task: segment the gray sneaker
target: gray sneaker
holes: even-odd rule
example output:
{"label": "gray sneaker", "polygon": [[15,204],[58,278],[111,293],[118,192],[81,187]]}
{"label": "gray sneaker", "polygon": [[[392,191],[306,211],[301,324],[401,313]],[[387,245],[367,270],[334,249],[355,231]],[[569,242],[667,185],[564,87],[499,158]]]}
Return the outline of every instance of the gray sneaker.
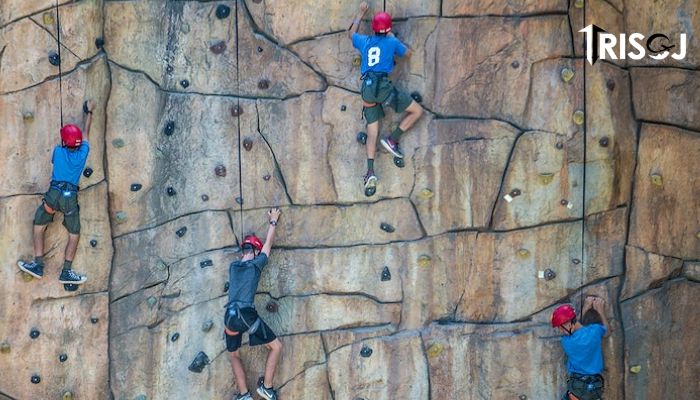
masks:
{"label": "gray sneaker", "polygon": [[270,388],[266,388],[262,383],[258,386],[257,391],[258,395],[267,400],[279,400],[278,397],[277,393],[274,389]]}
{"label": "gray sneaker", "polygon": [[43,278],[43,265],[39,265],[34,261],[27,263],[23,261],[18,261],[17,264],[20,269],[25,272],[36,278]]}
{"label": "gray sneaker", "polygon": [[246,394],[239,394],[232,399],[234,400],[253,400],[253,398],[249,392],[244,393]]}
{"label": "gray sneaker", "polygon": [[59,277],[59,282],[63,284],[80,284],[84,283],[88,278],[75,272],[71,269],[66,270],[62,270],[62,271]]}

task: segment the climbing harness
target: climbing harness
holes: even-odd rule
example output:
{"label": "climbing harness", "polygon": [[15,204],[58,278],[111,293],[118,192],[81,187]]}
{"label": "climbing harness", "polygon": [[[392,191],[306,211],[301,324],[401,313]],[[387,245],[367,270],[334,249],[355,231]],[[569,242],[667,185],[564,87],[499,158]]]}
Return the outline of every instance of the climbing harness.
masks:
{"label": "climbing harness", "polygon": [[246,332],[250,335],[254,334],[260,327],[262,321],[259,317],[251,323],[246,320],[241,313],[239,303],[231,302],[226,305],[227,308],[225,318],[225,330],[226,334],[233,336],[240,334],[242,332]]}
{"label": "climbing harness", "polygon": [[599,374],[593,375],[586,375],[575,373],[571,373],[567,379],[568,389],[564,398],[566,400],[600,400],[604,389],[604,380],[603,376]]}

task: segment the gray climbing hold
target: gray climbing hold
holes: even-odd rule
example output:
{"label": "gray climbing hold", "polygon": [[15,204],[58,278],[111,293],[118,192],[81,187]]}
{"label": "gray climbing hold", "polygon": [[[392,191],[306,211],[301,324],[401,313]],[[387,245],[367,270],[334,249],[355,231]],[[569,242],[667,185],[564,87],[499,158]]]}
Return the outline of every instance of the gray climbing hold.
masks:
{"label": "gray climbing hold", "polygon": [[511,63],[511,67],[515,69],[520,67],[518,66],[520,66],[519,61],[516,60]]}
{"label": "gray climbing hold", "polygon": [[99,318],[94,316],[93,315],[90,319],[92,324],[97,324],[99,322]]}
{"label": "gray climbing hold", "polygon": [[581,261],[578,259],[572,259],[572,263],[576,264],[576,265],[580,264]]}
{"label": "gray climbing hold", "polygon": [[149,308],[153,308],[157,303],[157,299],[153,296],[149,296],[147,300],[147,305],[148,303]]}
{"label": "gray climbing hold", "polygon": [[208,332],[212,329],[214,324],[212,320],[210,320],[212,319],[208,320],[203,323],[201,328],[203,332]]}
{"label": "gray climbing hold", "polygon": [[190,25],[186,23],[182,23],[180,27],[180,31],[185,34],[189,33],[190,31]]}
{"label": "gray climbing hold", "polygon": [[516,197],[522,194],[521,190],[516,188],[516,189],[511,190],[511,192],[509,193],[511,197]]}
{"label": "gray climbing hold", "polygon": [[235,198],[236,203],[240,205],[243,205],[243,201],[244,202],[243,198],[239,196]]}
{"label": "gray climbing hold", "polygon": [[267,174],[263,176],[263,178],[265,181],[269,181],[271,179],[271,175],[269,174]]}
{"label": "gray climbing hold", "polygon": [[415,91],[410,94],[413,99],[414,100],[418,103],[422,103],[423,99],[421,94],[417,91]]}
{"label": "gray climbing hold", "polygon": [[186,79],[184,79],[180,81],[180,85],[184,88],[187,88],[189,85],[190,84],[188,80]]}
{"label": "gray climbing hold", "polygon": [[70,292],[78,291],[79,285],[75,284],[64,284],[64,290]]}
{"label": "gray climbing hold", "polygon": [[178,340],[180,336],[180,334],[176,332],[171,336],[171,339],[170,337],[171,342],[174,342]]}
{"label": "gray climbing hold", "polygon": [[53,51],[51,51],[48,56],[49,63],[54,66],[59,66],[61,62],[60,56],[55,52]]}
{"label": "gray climbing hold", "polygon": [[608,90],[613,91],[615,88],[615,81],[611,79],[608,79],[606,82],[606,86]]}
{"label": "gray climbing hold", "polygon": [[112,145],[116,148],[121,148],[125,146],[125,141],[121,138],[117,138],[113,140],[112,141]]}
{"label": "gray climbing hold", "polygon": [[567,206],[569,204],[568,200],[564,199],[563,198],[560,202],[561,205],[563,206]]}
{"label": "gray climbing hold", "polygon": [[364,145],[366,145],[367,139],[367,134],[364,132],[359,132],[356,137],[356,140],[360,143]]}
{"label": "gray climbing hold", "polygon": [[216,17],[219,19],[223,19],[227,18],[230,14],[230,7],[229,7],[225,5],[221,4],[217,6],[216,11]]}
{"label": "gray climbing hold", "polygon": [[269,301],[266,306],[266,310],[271,313],[276,313],[278,310],[278,304],[272,301]]}
{"label": "gray climbing hold", "polygon": [[130,190],[133,192],[139,191],[142,187],[142,185],[138,183],[133,183],[132,185],[131,183]]}
{"label": "gray climbing hold", "polygon": [[564,146],[563,143],[559,142],[557,142],[555,146],[556,148],[560,150],[563,149]]}
{"label": "gray climbing hold", "polygon": [[373,352],[373,350],[369,347],[367,345],[363,345],[360,351],[360,355],[364,358],[367,358],[371,356]]}
{"label": "gray climbing hold", "polygon": [[395,228],[391,225],[387,223],[383,222],[380,225],[380,229],[388,233],[393,233],[395,230]]}
{"label": "gray climbing hold", "polygon": [[59,361],[62,363],[66,361],[67,361],[68,357],[67,354],[63,353],[59,355]]}
{"label": "gray climbing hold", "polygon": [[241,107],[238,105],[231,107],[231,112],[232,116],[236,117],[240,116],[243,112],[242,107]]}
{"label": "gray climbing hold", "polygon": [[259,53],[263,52],[263,48],[259,46],[258,45],[257,50]]}
{"label": "gray climbing hold", "polygon": [[170,74],[174,71],[174,69],[172,65],[167,65],[166,70],[167,73]]}
{"label": "gray climbing hold", "polygon": [[219,54],[223,53],[226,49],[227,48],[226,43],[222,40],[210,46],[210,51],[215,54]]}
{"label": "gray climbing hold", "polygon": [[243,141],[243,146],[246,151],[251,151],[253,144],[253,142],[251,138],[245,138]]}
{"label": "gray climbing hold", "polygon": [[189,364],[188,370],[195,373],[201,373],[205,367],[210,361],[208,357],[204,352],[200,351],[196,356],[190,365]]}
{"label": "gray climbing hold", "polygon": [[163,133],[167,136],[171,136],[174,132],[175,126],[175,122],[173,121],[168,121],[165,126],[164,129]]}
{"label": "gray climbing hold", "polygon": [[219,177],[224,177],[227,175],[227,171],[224,165],[217,165],[215,168],[215,175]]}
{"label": "gray climbing hold", "polygon": [[225,282],[223,292],[226,293],[229,289],[229,282]]}
{"label": "gray climbing hold", "polygon": [[147,400],[147,397],[145,395],[141,394],[137,396],[133,399],[136,400]]}
{"label": "gray climbing hold", "polygon": [[213,266],[213,261],[211,260],[205,260],[201,262],[200,263],[200,268],[204,268],[208,267]]}
{"label": "gray climbing hold", "polygon": [[30,331],[30,338],[35,339],[37,339],[40,335],[40,333],[38,329],[34,328],[33,327]]}
{"label": "gray climbing hold", "polygon": [[609,143],[609,139],[606,135],[599,140],[599,145],[602,147],[608,147]]}
{"label": "gray climbing hold", "polygon": [[120,224],[126,222],[127,218],[127,216],[126,212],[122,211],[118,211],[115,215],[115,219],[118,224]]}
{"label": "gray climbing hold", "polygon": [[388,266],[385,266],[382,271],[381,276],[381,281],[387,281],[391,280],[391,274],[389,269]]}
{"label": "gray climbing hold", "polygon": [[549,281],[554,279],[556,276],[556,274],[552,269],[548,268],[544,271],[544,276],[545,280]]}
{"label": "gray climbing hold", "polygon": [[172,187],[168,187],[166,190],[167,195],[171,197],[176,195],[177,194],[176,190]]}
{"label": "gray climbing hold", "polygon": [[345,112],[347,110],[347,106],[345,105],[341,105],[340,110],[341,112]]}
{"label": "gray climbing hold", "polygon": [[41,381],[41,377],[37,374],[33,374],[31,378],[31,382],[34,384],[39,384]]}
{"label": "gray climbing hold", "polygon": [[182,227],[176,231],[176,235],[181,238],[185,235],[187,231],[187,227]]}
{"label": "gray climbing hold", "polygon": [[94,248],[95,247],[96,247],[98,243],[97,240],[93,239],[90,242],[90,246]]}
{"label": "gray climbing hold", "polygon": [[209,196],[205,194],[204,193],[201,197],[202,201],[207,202],[209,200]]}
{"label": "gray climbing hold", "polygon": [[261,79],[258,83],[258,88],[262,90],[264,90],[268,89],[270,84],[269,80],[265,79]]}
{"label": "gray climbing hold", "polygon": [[394,157],[393,161],[396,166],[400,168],[404,168],[405,166],[405,162],[404,158],[398,157]]}
{"label": "gray climbing hold", "polygon": [[104,39],[100,37],[99,37],[95,39],[95,45],[97,49],[102,49],[105,43]]}

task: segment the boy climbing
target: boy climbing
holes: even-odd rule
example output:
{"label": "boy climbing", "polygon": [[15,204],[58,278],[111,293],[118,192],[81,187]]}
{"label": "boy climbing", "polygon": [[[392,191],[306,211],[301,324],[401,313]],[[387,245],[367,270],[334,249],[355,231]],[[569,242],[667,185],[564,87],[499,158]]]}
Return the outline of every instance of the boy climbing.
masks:
{"label": "boy climbing", "polygon": [[361,94],[363,102],[363,114],[367,123],[367,173],[364,178],[365,195],[372,196],[376,191],[377,178],[374,173],[374,161],[376,150],[376,142],[379,132],[379,122],[384,116],[384,107],[391,106],[398,113],[406,113],[399,125],[387,136],[381,140],[381,145],[395,157],[403,159],[403,155],[399,148],[399,140],[402,134],[411,128],[423,113],[422,107],[407,94],[396,89],[393,84],[388,78],[394,67],[394,56],[402,57],[410,54],[410,50],[391,33],[392,25],[392,18],[387,12],[380,12],[375,15],[371,24],[375,35],[371,36],[362,35],[357,33],[360,22],[368,10],[367,2],[362,2],[357,17],[353,22],[348,33],[354,47],[361,53],[361,69],[362,79]]}
{"label": "boy climbing", "polygon": [[571,305],[563,305],[556,308],[553,312],[551,322],[553,327],[557,328],[566,335],[561,338],[562,346],[568,358],[567,365],[568,374],[567,387],[563,400],[601,400],[604,387],[604,380],[602,374],[604,366],[601,339],[609,335],[608,323],[604,311],[605,302],[602,298],[591,296],[585,298],[582,314],[590,320],[600,319],[600,323],[593,322],[585,326],[577,321],[576,314]]}
{"label": "boy climbing", "polygon": [[56,211],[63,213],[64,217],[63,223],[69,234],[68,242],[65,249],[63,268],[59,277],[59,283],[78,285],[84,283],[88,278],[73,271],[72,266],[80,236],[80,215],[78,201],[78,184],[88,156],[90,148],[88,141],[94,106],[94,102],[87,100],[83,106],[83,110],[86,117],[84,125],[85,129],[85,136],[78,126],[70,124],[63,126],[60,133],[62,143],[54,148],[52,156],[53,170],[49,189],[44,195],[42,203],[35,212],[33,230],[34,260],[30,262],[18,261],[18,265],[21,270],[37,278],[42,278],[44,271],[44,238],[46,229],[49,223],[53,221]]}
{"label": "boy climbing", "polygon": [[253,400],[247,388],[245,373],[241,362],[239,350],[241,346],[243,333],[248,333],[250,346],[265,345],[269,351],[266,362],[264,377],[258,385],[257,393],[265,399],[270,400],[278,400],[277,394],[273,387],[273,378],[282,350],[282,344],[275,334],[257,314],[254,304],[254,298],[261,275],[263,269],[267,263],[274,238],[276,226],[281,213],[277,207],[268,211],[269,227],[264,245],[256,235],[246,236],[241,247],[242,259],[232,262],[229,268],[229,299],[224,317],[226,346],[231,355],[231,363],[235,380],[240,393],[233,399],[238,400]]}

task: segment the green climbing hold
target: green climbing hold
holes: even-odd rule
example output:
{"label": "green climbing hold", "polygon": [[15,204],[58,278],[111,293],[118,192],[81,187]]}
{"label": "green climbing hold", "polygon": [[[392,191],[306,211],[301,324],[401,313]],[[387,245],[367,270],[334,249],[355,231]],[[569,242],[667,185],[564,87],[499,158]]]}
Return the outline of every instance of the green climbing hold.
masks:
{"label": "green climbing hold", "polygon": [[579,8],[579,9],[584,7],[584,0],[575,0],[574,6],[576,7],[574,8]]}
{"label": "green climbing hold", "polygon": [[180,27],[180,31],[185,34],[186,34],[190,32],[190,28],[189,24],[186,23],[182,23]]}
{"label": "green climbing hold", "polygon": [[631,367],[630,368],[630,372],[636,374],[640,373],[642,369],[641,365],[635,365]]}
{"label": "green climbing hold", "polygon": [[434,192],[431,190],[427,188],[425,188],[420,191],[420,196],[424,199],[430,199],[434,197]]}
{"label": "green climbing hold", "polygon": [[147,300],[147,303],[150,308],[152,308],[157,304],[157,300],[154,296],[150,296]]}
{"label": "green climbing hold", "polygon": [[34,121],[34,116],[32,112],[25,112],[23,115],[23,119],[24,121],[29,123]]}
{"label": "green climbing hold", "polygon": [[167,268],[167,264],[162,260],[158,260],[156,263],[156,269],[160,271],[165,271]]}
{"label": "green climbing hold", "polygon": [[127,218],[127,216],[126,212],[122,211],[118,211],[115,215],[115,219],[118,224],[120,224],[126,222]]}
{"label": "green climbing hold", "polygon": [[0,345],[0,353],[1,353],[5,354],[10,353],[11,349],[10,343],[4,342],[1,344]]}
{"label": "green climbing hold", "polygon": [[661,175],[657,173],[655,173],[650,176],[651,182],[654,185],[659,187],[663,186],[663,179]]}
{"label": "green climbing hold", "polygon": [[429,358],[433,358],[438,356],[444,351],[444,347],[442,344],[438,343],[434,343],[429,348],[428,347],[427,354]]}
{"label": "green climbing hold", "polygon": [[540,173],[538,177],[539,179],[540,184],[545,185],[546,185],[550,184],[553,180],[554,174],[552,173]]}
{"label": "green climbing hold", "polygon": [[427,255],[423,254],[425,255],[420,255],[417,260],[419,266],[424,267],[429,267],[431,264],[431,257]]}
{"label": "green climbing hold", "polygon": [[53,12],[45,12],[42,17],[43,19],[43,23],[46,25],[53,25],[55,22],[55,20]]}
{"label": "green climbing hold", "polygon": [[571,81],[575,74],[573,70],[567,67],[564,67],[561,71],[561,79],[565,82],[567,83]]}
{"label": "green climbing hold", "polygon": [[63,393],[62,399],[65,400],[72,400],[73,398],[73,394],[69,391],[67,391]]}
{"label": "green climbing hold", "polygon": [[530,255],[530,254],[529,250],[522,248],[517,251],[517,253],[518,257],[522,259],[527,259]]}
{"label": "green climbing hold", "polygon": [[583,111],[582,110],[578,110],[574,112],[573,117],[573,122],[577,125],[583,125],[585,121],[585,115]]}
{"label": "green climbing hold", "polygon": [[212,329],[214,324],[212,320],[208,320],[203,323],[201,328],[203,332],[207,332],[211,330]]}
{"label": "green climbing hold", "polygon": [[112,145],[116,148],[121,148],[125,146],[125,144],[124,140],[120,138],[115,138],[117,139],[112,140]]}

